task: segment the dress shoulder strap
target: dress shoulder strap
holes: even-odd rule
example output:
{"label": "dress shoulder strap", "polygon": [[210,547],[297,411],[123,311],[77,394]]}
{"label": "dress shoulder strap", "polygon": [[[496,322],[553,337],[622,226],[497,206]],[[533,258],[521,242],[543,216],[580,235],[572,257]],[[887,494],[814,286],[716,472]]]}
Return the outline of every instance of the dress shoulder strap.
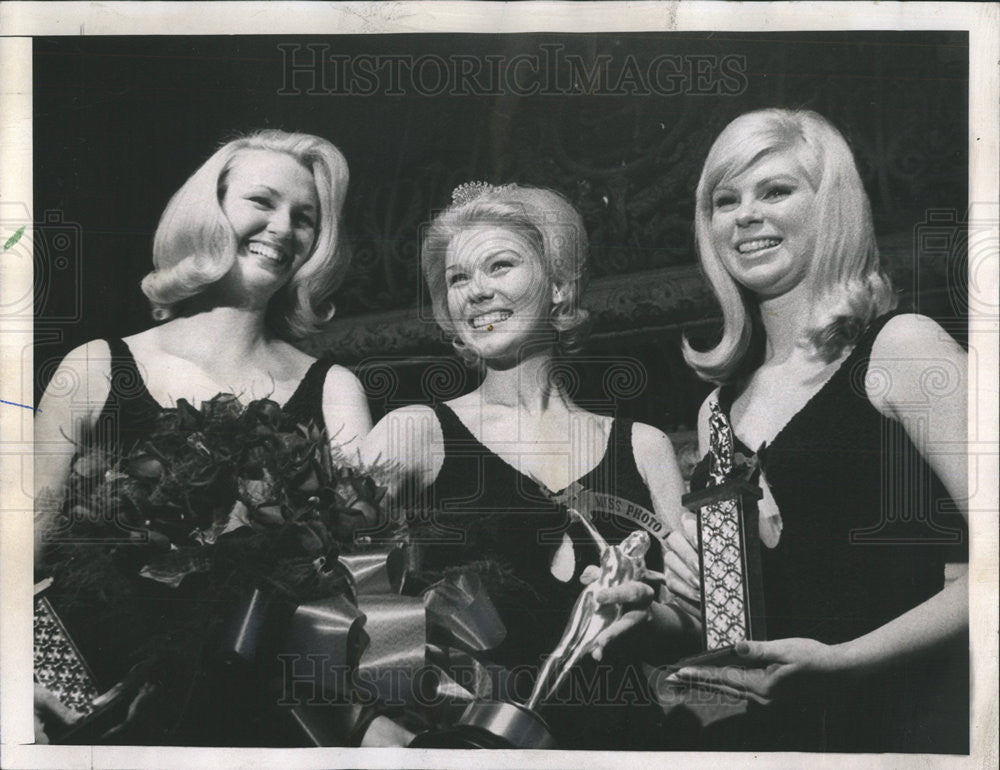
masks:
{"label": "dress shoulder strap", "polygon": [[898,311],[891,311],[873,320],[866,328],[857,341],[850,355],[853,358],[861,358],[870,356],[875,341],[878,335],[889,321],[901,313]]}
{"label": "dress shoulder strap", "polygon": [[443,402],[434,403],[432,408],[439,421],[444,445],[452,445],[458,443],[468,443],[472,441],[479,443],[450,406]]}
{"label": "dress shoulder strap", "polygon": [[288,413],[303,421],[311,421],[319,427],[325,427],[323,416],[323,390],[327,374],[334,363],[330,358],[316,360],[309,368],[292,395],[285,404],[283,408]]}

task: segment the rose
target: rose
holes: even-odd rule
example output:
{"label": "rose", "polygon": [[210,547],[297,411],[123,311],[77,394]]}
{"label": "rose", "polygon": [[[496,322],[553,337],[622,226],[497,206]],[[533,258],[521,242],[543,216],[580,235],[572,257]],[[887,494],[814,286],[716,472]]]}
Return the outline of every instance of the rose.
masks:
{"label": "rose", "polygon": [[207,422],[220,423],[235,422],[240,416],[243,410],[237,397],[229,393],[220,393],[202,404],[202,412]]}
{"label": "rose", "polygon": [[275,402],[269,399],[260,399],[250,403],[241,418],[242,423],[249,429],[259,435],[269,435],[279,430],[282,419],[282,411],[280,406]]}
{"label": "rose", "polygon": [[127,472],[131,477],[145,481],[157,481],[164,475],[164,467],[162,462],[157,458],[147,454],[141,454],[137,456],[129,459],[126,465]]}

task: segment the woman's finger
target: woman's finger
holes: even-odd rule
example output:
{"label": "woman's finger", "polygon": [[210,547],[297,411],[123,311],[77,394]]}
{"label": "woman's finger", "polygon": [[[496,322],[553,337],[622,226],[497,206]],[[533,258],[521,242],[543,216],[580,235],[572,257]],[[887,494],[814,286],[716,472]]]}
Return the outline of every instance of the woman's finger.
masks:
{"label": "woman's finger", "polygon": [[700,606],[701,597],[699,590],[691,586],[688,582],[678,578],[673,575],[668,573],[667,586],[668,591],[674,596],[681,598],[693,605]]}
{"label": "woman's finger", "polygon": [[596,637],[594,648],[591,653],[595,660],[600,661],[603,656],[604,649],[611,641],[640,624],[647,622],[650,618],[650,610],[633,610],[625,613],[609,627]]}
{"label": "woman's finger", "polygon": [[649,605],[655,597],[655,591],[647,584],[636,581],[629,581],[598,591],[595,597],[598,604],[640,604]]}
{"label": "woman's finger", "polygon": [[653,582],[666,583],[667,579],[667,575],[663,572],[646,569],[643,575],[643,579],[648,582]]}
{"label": "woman's finger", "polygon": [[703,685],[728,687],[762,704],[766,705],[772,702],[771,696],[775,678],[771,672],[760,668],[742,668],[735,666],[714,667],[710,666],[683,667],[666,679],[670,681],[677,681]]}
{"label": "woman's finger", "polygon": [[595,581],[600,577],[601,569],[596,565],[588,565],[581,574],[580,579],[581,583],[587,585]]}
{"label": "woman's finger", "polygon": [[668,577],[668,585],[670,577],[683,581],[693,588],[697,589],[700,588],[700,581],[697,573],[691,569],[689,565],[680,559],[674,552],[668,551],[665,556],[665,567]]}
{"label": "woman's finger", "polygon": [[692,551],[696,552],[698,548],[697,519],[696,514],[688,512],[682,516],[681,520],[682,528],[687,542],[690,546]]}
{"label": "woman's finger", "polygon": [[55,697],[47,688],[36,684],[34,690],[34,706],[35,712],[44,722],[54,722],[63,726],[68,726],[80,719],[82,715],[77,711],[66,706]]}
{"label": "woman's finger", "polygon": [[689,571],[694,572],[698,571],[699,567],[699,562],[698,555],[696,550],[687,539],[685,533],[679,530],[674,530],[668,536],[666,541],[665,558],[671,555],[685,565]]}

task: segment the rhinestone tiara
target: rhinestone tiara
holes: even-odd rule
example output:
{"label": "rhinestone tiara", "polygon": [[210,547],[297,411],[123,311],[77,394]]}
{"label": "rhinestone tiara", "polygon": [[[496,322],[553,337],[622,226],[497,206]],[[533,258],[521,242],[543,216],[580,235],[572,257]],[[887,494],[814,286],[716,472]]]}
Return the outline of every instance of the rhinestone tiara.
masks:
{"label": "rhinestone tiara", "polygon": [[454,188],[451,194],[452,205],[463,205],[484,196],[491,195],[498,195],[514,189],[515,185],[509,184],[496,186],[484,181],[469,181],[461,184]]}

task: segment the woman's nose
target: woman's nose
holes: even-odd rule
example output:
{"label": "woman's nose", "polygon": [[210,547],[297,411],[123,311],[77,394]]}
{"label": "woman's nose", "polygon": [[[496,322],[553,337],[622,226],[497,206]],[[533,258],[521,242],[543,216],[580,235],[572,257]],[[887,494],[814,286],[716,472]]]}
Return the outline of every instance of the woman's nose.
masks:
{"label": "woman's nose", "polygon": [[472,276],[469,285],[469,298],[473,301],[479,301],[493,297],[493,289],[492,284],[488,278],[480,271],[476,271]]}
{"label": "woman's nose", "polygon": [[757,201],[750,201],[740,205],[736,213],[736,222],[738,226],[745,227],[751,224],[757,223],[761,221],[761,216]]}
{"label": "woman's nose", "polygon": [[291,234],[293,229],[291,212],[280,207],[275,207],[270,213],[268,218],[267,231],[280,238],[288,238]]}

